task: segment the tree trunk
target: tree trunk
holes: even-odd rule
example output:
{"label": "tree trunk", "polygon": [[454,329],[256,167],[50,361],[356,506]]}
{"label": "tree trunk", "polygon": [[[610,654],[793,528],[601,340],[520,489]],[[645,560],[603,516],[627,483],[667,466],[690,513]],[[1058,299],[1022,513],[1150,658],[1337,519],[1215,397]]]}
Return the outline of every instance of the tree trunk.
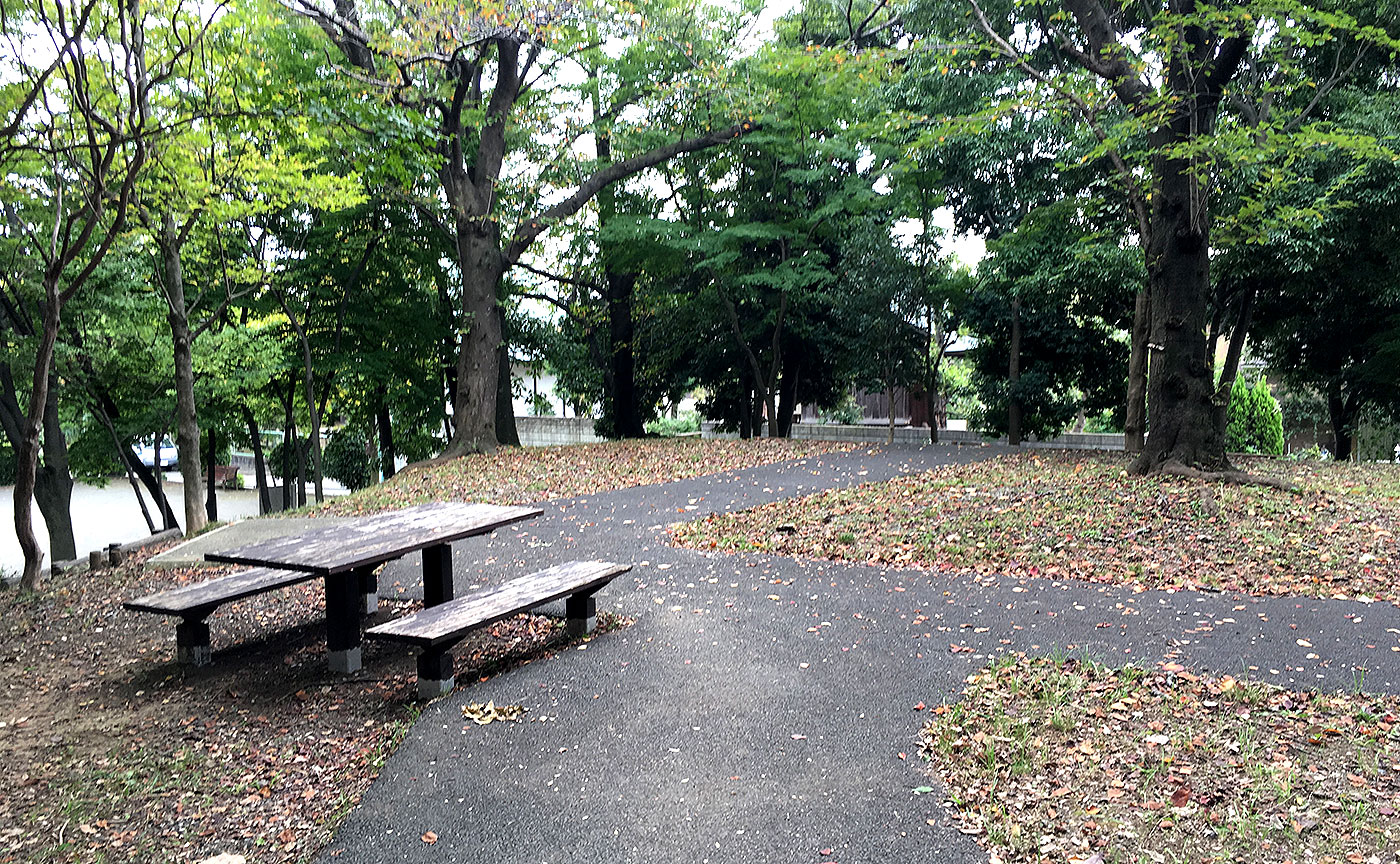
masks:
{"label": "tree trunk", "polygon": [[271,501],[267,475],[265,457],[262,444],[260,428],[254,413],[246,403],[241,406],[241,411],[244,421],[248,428],[254,459],[255,484],[258,490],[259,502],[259,514],[265,514],[271,512]]}
{"label": "tree trunk", "polygon": [[49,533],[50,541],[49,548],[51,561],[69,561],[77,558],[71,512],[71,497],[73,482],[69,468],[67,445],[59,418],[56,387],[59,383],[55,380],[51,385],[50,395],[45,406],[42,447],[44,458],[36,473],[35,498]]}
{"label": "tree trunk", "polygon": [[1349,462],[1353,453],[1353,436],[1355,420],[1355,408],[1341,392],[1340,385],[1334,385],[1328,389],[1327,404],[1333,439],[1333,459],[1338,462]]}
{"label": "tree trunk", "polygon": [[[314,363],[308,336],[303,322],[292,313],[284,293],[278,296],[283,309],[298,338],[302,355],[302,382],[309,415],[311,466],[313,472],[314,498],[317,503],[324,501],[321,437],[321,416],[317,406],[315,388]],[[305,504],[304,482],[306,471],[305,453],[298,449],[300,482],[298,497],[301,504]]]}
{"label": "tree trunk", "polygon": [[887,411],[887,445],[892,445],[894,442],[895,418],[894,404],[895,396],[895,384],[893,378],[886,380],[886,393],[888,406]]}
{"label": "tree trunk", "polygon": [[1127,398],[1125,418],[1125,451],[1130,454],[1142,453],[1145,445],[1147,425],[1147,389],[1150,323],[1150,295],[1146,289],[1136,294],[1132,327],[1127,387]]}
{"label": "tree trunk", "polygon": [[497,361],[496,418],[495,416],[497,441],[502,446],[521,446],[518,430],[516,425],[513,398],[513,376],[511,367],[509,343],[504,337],[505,329],[505,313],[504,306],[498,305],[496,311],[498,322],[502,335]]}
{"label": "tree trunk", "polygon": [[177,428],[177,457],[182,477],[186,535],[193,535],[203,529],[207,523],[205,507],[200,450],[201,439],[195,400],[191,334],[188,321],[180,247],[180,234],[170,213],[165,213],[157,237],[163,261],[161,285],[167,305],[167,318],[172,334]]}
{"label": "tree trunk", "polygon": [[139,463],[127,444],[121,440],[106,410],[94,396],[92,410],[94,415],[107,432],[115,452],[122,464],[140,509],[151,534],[158,533],[141,491],[141,484],[137,477],[135,465]]}
{"label": "tree trunk", "polygon": [[[1137,473],[1157,472],[1170,462],[1209,473],[1231,470],[1225,454],[1224,412],[1218,409],[1213,367],[1206,337],[1208,292],[1210,288],[1210,235],[1208,190],[1196,177],[1198,168],[1184,158],[1173,158],[1171,146],[1182,147],[1213,131],[1216,101],[1201,95],[1190,97],[1193,88],[1183,81],[1177,89],[1194,100],[1193,105],[1181,109],[1164,131],[1154,136],[1153,187],[1148,257],[1153,351],[1149,382],[1152,434],[1132,469]],[[1177,68],[1172,76],[1185,75]]]}
{"label": "tree trunk", "polygon": [[293,490],[293,484],[297,477],[296,431],[294,415],[295,375],[289,373],[288,386],[284,402],[284,424],[282,450],[278,465],[274,466],[283,484],[282,505],[283,511],[291,510],[295,505],[296,499]]}
{"label": "tree trunk", "polygon": [[381,387],[376,414],[376,418],[382,477],[386,480],[393,476],[396,472],[396,456],[393,438],[391,416],[388,408],[384,401],[385,393]]}
{"label": "tree trunk", "polygon": [[207,432],[208,442],[208,473],[206,507],[206,511],[209,522],[217,521],[217,494],[216,490],[217,452],[216,431],[211,427]]}
{"label": "tree trunk", "polygon": [[[636,280],[635,274],[624,270],[619,261],[620,248],[600,236],[600,257],[604,270],[604,287],[608,321],[607,372],[604,381],[610,385],[605,400],[610,415],[611,432],[618,438],[639,438],[645,435],[644,421],[636,387],[635,328],[633,316],[633,302]],[[595,123],[599,124],[594,136],[598,163],[605,166],[613,163],[610,131],[601,118],[602,111],[598,96],[599,90],[595,86],[593,104]],[[611,184],[598,192],[600,235],[617,213],[616,189]]]}
{"label": "tree trunk", "polygon": [[457,254],[464,285],[461,302],[462,332],[458,354],[453,432],[443,456],[449,458],[480,452],[493,452],[498,444],[496,430],[496,395],[498,387],[498,361],[501,336],[497,305],[497,290],[504,271],[504,261],[499,246],[499,230],[495,222],[458,218]]}
{"label": "tree trunk", "polygon": [[1020,376],[1020,357],[1022,337],[1021,310],[1021,302],[1019,296],[1011,301],[1012,314],[1008,372],[1009,391],[1008,408],[1008,443],[1012,446],[1021,446],[1023,411],[1018,392],[1018,384]]}
{"label": "tree trunk", "polygon": [[[637,390],[634,346],[635,328],[633,317],[633,301],[636,279],[635,274],[618,271],[616,263],[610,263],[604,277],[607,294],[610,376],[613,386],[611,402],[615,435],[622,438],[638,438],[645,436],[645,424]],[[608,262],[609,258],[605,252],[604,261]]]}
{"label": "tree trunk", "polygon": [[778,432],[780,437],[787,438],[792,438],[793,416],[795,412],[797,391],[801,366],[800,358],[794,360],[788,366],[784,368],[780,384],[778,404],[779,424]]}

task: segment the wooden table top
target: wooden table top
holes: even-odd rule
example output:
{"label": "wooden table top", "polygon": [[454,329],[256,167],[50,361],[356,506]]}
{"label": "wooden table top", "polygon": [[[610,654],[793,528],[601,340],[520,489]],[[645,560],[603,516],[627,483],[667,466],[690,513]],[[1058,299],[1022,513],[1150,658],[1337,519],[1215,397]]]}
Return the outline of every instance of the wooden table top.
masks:
{"label": "wooden table top", "polygon": [[473,503],[437,502],[316,527],[315,519],[307,519],[308,530],[302,533],[220,552],[205,553],[206,561],[295,570],[323,575],[332,575],[379,564],[423,549],[490,532],[498,528],[542,515],[541,508]]}

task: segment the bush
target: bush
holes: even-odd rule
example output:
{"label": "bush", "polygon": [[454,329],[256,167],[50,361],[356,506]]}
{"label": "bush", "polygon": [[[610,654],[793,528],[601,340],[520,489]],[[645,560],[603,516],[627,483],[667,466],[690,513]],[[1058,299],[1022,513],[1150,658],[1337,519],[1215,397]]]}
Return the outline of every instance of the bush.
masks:
{"label": "bush", "polygon": [[645,428],[648,433],[664,437],[671,437],[700,431],[700,417],[697,411],[689,411],[681,414],[674,418],[664,416],[646,423]]}
{"label": "bush", "polygon": [[[265,457],[268,472],[275,479],[284,484],[290,481],[297,474],[298,462],[296,451],[286,446],[286,442],[281,442],[268,451]],[[311,459],[309,451],[309,442],[304,439],[299,439],[298,443],[302,452],[306,458],[308,475],[311,470]]]}
{"label": "bush", "polygon": [[833,407],[819,410],[818,416],[821,422],[850,425],[860,424],[864,417],[863,409],[848,392],[841,402]]}
{"label": "bush", "polygon": [[11,485],[15,483],[17,467],[14,451],[6,444],[0,441],[0,485]]}
{"label": "bush", "polygon": [[1229,404],[1226,437],[1226,449],[1230,452],[1256,453],[1272,455],[1283,455],[1284,443],[1281,411],[1263,376],[1252,386],[1247,385],[1242,376],[1237,376],[1233,385]]}
{"label": "bush", "polygon": [[323,453],[323,471],[326,476],[337,481],[352,491],[367,487],[373,482],[373,470],[367,450],[367,440],[362,431],[354,427],[344,427],[332,436]]}

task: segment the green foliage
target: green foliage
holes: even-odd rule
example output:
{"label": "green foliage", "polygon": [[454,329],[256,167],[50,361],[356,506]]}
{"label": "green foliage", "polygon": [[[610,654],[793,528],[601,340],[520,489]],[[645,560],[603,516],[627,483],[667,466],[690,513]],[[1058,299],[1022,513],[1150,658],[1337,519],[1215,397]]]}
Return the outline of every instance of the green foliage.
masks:
{"label": "green foliage", "polygon": [[373,466],[367,439],[362,430],[355,426],[346,426],[332,435],[323,453],[323,471],[325,475],[339,482],[352,492],[369,486],[374,480]]}
{"label": "green foliage", "polygon": [[1282,415],[1277,401],[1272,394],[1265,379],[1261,376],[1253,386],[1247,385],[1243,375],[1238,375],[1232,386],[1226,430],[1226,449],[1230,452],[1255,453],[1270,455],[1282,455],[1284,450]]}
{"label": "green foliage", "polygon": [[15,456],[14,452],[7,442],[0,440],[0,486],[11,485],[15,482],[16,469]]}
{"label": "green foliage", "polygon": [[697,411],[689,411],[680,414],[676,417],[662,416],[647,423],[645,428],[648,434],[657,435],[663,437],[672,437],[680,435],[696,433],[700,432],[700,417]]}
{"label": "green foliage", "polygon": [[864,414],[862,408],[847,391],[843,396],[842,400],[833,406],[819,410],[818,417],[822,422],[849,425],[859,424],[863,420]]}
{"label": "green foliage", "polygon": [[944,364],[940,372],[942,394],[946,401],[946,414],[949,419],[970,420],[981,415],[985,409],[980,400],[976,384],[973,365],[969,362],[960,358],[954,358]]}
{"label": "green foliage", "polygon": [[[1007,430],[1011,401],[1016,400],[1023,410],[1022,432],[1045,439],[1059,434],[1081,411],[1092,414],[1124,404],[1127,349],[1122,337],[1131,308],[1131,296],[1144,281],[1141,254],[1094,230],[1104,205],[1095,200],[1067,199],[1031,212],[1016,229],[990,245],[990,256],[979,268],[981,282],[967,303],[966,322],[980,342],[971,355],[982,409],[973,419],[981,429],[1001,433]],[[1021,339],[1019,379],[1013,384],[1009,379],[1014,304],[1019,304]]]}
{"label": "green foliage", "polygon": [[296,449],[287,446],[285,441],[279,443],[266,453],[265,457],[269,474],[276,480],[282,483],[294,482],[299,466],[297,451],[299,450],[306,461],[308,476],[311,469],[311,461],[309,443],[306,439],[298,439]]}

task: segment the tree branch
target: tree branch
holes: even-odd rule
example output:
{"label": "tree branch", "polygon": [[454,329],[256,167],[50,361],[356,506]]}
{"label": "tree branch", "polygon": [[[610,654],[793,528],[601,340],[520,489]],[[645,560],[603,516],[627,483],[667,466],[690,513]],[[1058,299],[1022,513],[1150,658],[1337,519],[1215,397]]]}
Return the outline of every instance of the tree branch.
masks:
{"label": "tree branch", "polygon": [[574,194],[525,222],[517,228],[505,253],[506,263],[513,266],[538,236],[546,231],[550,225],[576,213],[604,187],[662,163],[678,155],[701,150],[737,139],[759,128],[751,122],[744,122],[727,128],[662,146],[632,158],[615,163],[595,173],[580,184]]}

